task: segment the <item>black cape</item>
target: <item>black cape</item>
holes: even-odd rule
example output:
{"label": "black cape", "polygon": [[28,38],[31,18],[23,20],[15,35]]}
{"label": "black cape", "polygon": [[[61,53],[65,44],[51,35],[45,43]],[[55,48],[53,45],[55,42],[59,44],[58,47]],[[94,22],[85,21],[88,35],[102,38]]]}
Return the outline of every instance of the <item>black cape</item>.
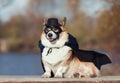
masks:
{"label": "black cape", "polygon": [[[91,50],[87,50],[79,49],[79,46],[77,41],[75,37],[73,37],[70,33],[69,36],[68,40],[70,40],[64,44],[72,48],[74,55],[79,58],[79,60],[86,62],[93,62],[98,69],[101,69],[101,66],[106,64],[111,63],[111,61],[107,55],[103,53],[96,51]],[[41,50],[41,54],[42,52],[44,48],[44,47],[41,42],[40,40],[39,43],[39,47]]]}

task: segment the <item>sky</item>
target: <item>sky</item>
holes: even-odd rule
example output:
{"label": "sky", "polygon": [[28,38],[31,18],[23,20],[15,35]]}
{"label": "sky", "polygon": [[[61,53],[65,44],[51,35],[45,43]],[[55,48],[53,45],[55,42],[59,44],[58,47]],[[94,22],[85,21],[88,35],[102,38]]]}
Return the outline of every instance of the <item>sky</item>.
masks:
{"label": "sky", "polygon": [[[10,19],[10,17],[16,14],[22,14],[27,7],[28,3],[29,0],[7,0],[12,2],[11,3],[3,8],[1,8],[1,2],[0,5],[0,19],[2,19],[2,21],[6,21]],[[1,0],[3,1],[5,0]],[[5,2],[4,1],[4,3],[5,3]],[[6,2],[6,4],[7,4],[7,3]]]}
{"label": "sky", "polygon": [[101,0],[82,0],[81,5],[81,6],[80,10],[88,14],[88,16],[92,16],[96,17],[97,16],[102,12],[105,10],[109,9],[110,6],[105,2]]}
{"label": "sky", "polygon": [[[11,16],[18,14],[24,14],[26,9],[27,9],[28,5],[28,4],[30,0],[4,0],[0,0],[1,1],[2,1],[2,4],[1,3],[0,1],[0,17],[1,20],[6,22],[7,21],[11,18]],[[98,16],[99,12],[103,11],[107,4],[104,2],[100,0],[81,0],[80,8],[79,9],[81,13],[81,11],[84,12],[89,16]],[[49,15],[54,14],[56,16],[61,16],[59,15],[63,16],[67,16],[65,15],[71,16],[71,14],[64,9],[65,7],[66,0],[63,1],[59,0],[54,0],[56,5],[55,6],[51,6],[51,4],[47,3],[50,5],[46,6],[48,5],[42,5],[40,6],[41,12],[44,12],[46,9],[46,16],[51,16]],[[5,4],[8,4],[4,1],[8,1],[11,3],[3,8],[2,7],[1,5],[7,5]],[[61,14],[62,12],[63,14],[63,15]],[[62,9],[61,7],[62,5]],[[52,9],[52,13],[51,11]]]}

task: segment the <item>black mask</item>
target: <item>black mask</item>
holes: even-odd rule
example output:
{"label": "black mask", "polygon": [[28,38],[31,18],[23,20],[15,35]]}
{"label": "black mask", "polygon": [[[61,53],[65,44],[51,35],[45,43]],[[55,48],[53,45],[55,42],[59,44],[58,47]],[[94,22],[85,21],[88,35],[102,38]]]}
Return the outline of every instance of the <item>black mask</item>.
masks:
{"label": "black mask", "polygon": [[57,34],[60,34],[62,32],[62,28],[61,30],[60,26],[53,26],[45,25],[45,27],[44,31],[46,34],[50,31],[52,31]]}

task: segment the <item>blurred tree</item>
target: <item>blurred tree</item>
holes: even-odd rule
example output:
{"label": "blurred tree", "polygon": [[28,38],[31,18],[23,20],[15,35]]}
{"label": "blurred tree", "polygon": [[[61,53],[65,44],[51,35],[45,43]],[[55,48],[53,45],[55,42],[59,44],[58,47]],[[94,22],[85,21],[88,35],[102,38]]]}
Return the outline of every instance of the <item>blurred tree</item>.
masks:
{"label": "blurred tree", "polygon": [[6,23],[3,24],[4,29],[3,27],[1,30],[3,32],[0,32],[4,34],[1,36],[6,37],[16,37],[21,34],[18,32],[20,31],[22,24],[22,16],[18,15],[20,16],[15,16],[11,18],[11,20]]}
{"label": "blurred tree", "polygon": [[108,49],[116,50],[120,51],[120,47],[119,43],[120,39],[120,1],[118,0],[111,0],[107,2],[110,4],[112,4],[111,9],[107,11],[104,12],[99,18],[98,22],[98,26],[97,29],[98,27],[97,33],[98,31],[97,35],[97,39],[98,38],[102,45],[101,46]]}
{"label": "blurred tree", "polygon": [[68,0],[67,6],[69,11],[71,11],[71,12],[73,16],[70,22],[69,21],[69,25],[67,27],[68,31],[76,37],[79,43],[80,47],[81,48],[87,46],[89,44],[90,46],[92,31],[93,29],[92,28],[94,25],[94,18],[93,18],[89,16],[87,16],[85,12],[80,12],[79,9],[81,1],[79,0]]}
{"label": "blurred tree", "polygon": [[0,29],[2,26],[2,22],[0,18]]}
{"label": "blurred tree", "polygon": [[[95,19],[91,17],[86,15],[86,13],[80,12],[79,9],[81,1],[79,0],[66,0],[67,4],[66,2],[64,9],[66,6],[66,11],[70,10],[68,11],[73,15],[67,24],[66,28],[68,29],[68,33],[69,32],[76,37],[79,43],[80,47],[91,46],[90,48],[94,48],[92,43],[96,43],[98,39],[98,41],[102,42],[100,46],[104,46],[102,47],[109,46],[117,48],[115,49],[119,48],[119,44],[117,47],[117,44],[120,38],[119,37],[119,29],[120,17],[119,13],[120,13],[119,3],[120,1],[118,0],[113,0],[105,1],[112,5],[111,9],[107,11],[104,12],[99,18],[97,28],[96,25],[96,20],[93,20]],[[4,27],[5,28],[0,28],[0,38],[11,38],[10,42],[12,42],[14,43],[9,46],[15,45],[13,50],[17,48],[32,50],[38,50],[38,41],[40,37],[40,35],[42,31],[43,26],[42,23],[43,17],[47,10],[50,8],[51,11],[52,8],[59,7],[57,6],[56,5],[56,0],[30,0],[29,6],[27,10],[26,11],[26,15],[18,15],[12,16],[12,18],[6,23],[2,23],[1,21],[0,27]],[[96,29],[98,33],[94,33],[95,31]],[[50,11],[48,11],[48,12],[52,12]],[[109,41],[109,45],[106,44],[108,44]],[[18,46],[18,47],[16,46],[17,44]],[[104,45],[105,43],[106,45]],[[44,7],[46,8],[43,8]],[[19,43],[16,43],[17,42]]]}
{"label": "blurred tree", "polygon": [[73,20],[75,18],[76,19],[79,14],[80,1],[81,0],[67,0],[68,4],[67,2],[68,7],[67,5],[68,8],[67,8],[70,12],[71,10],[71,12],[73,16]]}
{"label": "blurred tree", "polygon": [[20,50],[24,51],[22,50],[26,51],[25,50],[27,51],[34,50],[34,51],[39,49],[37,49],[38,47],[38,41],[40,37],[40,33],[42,32],[42,28],[39,26],[42,25],[40,21],[41,19],[41,17],[37,17],[36,19],[36,16],[32,13],[28,13],[27,16],[19,15],[14,16],[7,22],[3,24],[2,23],[2,28],[0,28],[0,38],[6,38],[9,46],[8,46],[10,50],[15,51],[22,51]]}
{"label": "blurred tree", "polygon": [[[46,16],[44,14],[45,14],[47,15],[53,12],[51,12],[52,10],[54,10],[56,6],[56,3],[55,2],[56,2],[56,0],[30,0],[30,2],[29,2],[29,8],[28,9],[29,9],[29,11],[34,12],[35,15],[38,15],[38,16],[41,15],[41,16]],[[51,11],[50,10],[51,10]],[[48,12],[49,12],[49,13]],[[47,13],[48,13],[48,14]]]}

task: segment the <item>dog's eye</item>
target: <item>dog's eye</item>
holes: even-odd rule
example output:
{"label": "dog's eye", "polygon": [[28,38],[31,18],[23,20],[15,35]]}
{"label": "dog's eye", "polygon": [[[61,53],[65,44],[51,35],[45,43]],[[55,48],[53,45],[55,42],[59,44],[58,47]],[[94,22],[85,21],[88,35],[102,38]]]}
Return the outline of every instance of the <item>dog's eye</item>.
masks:
{"label": "dog's eye", "polygon": [[52,29],[48,28],[47,28],[46,27],[45,32],[48,32]]}
{"label": "dog's eye", "polygon": [[54,33],[55,32],[59,32],[59,29],[55,28],[53,28]]}

